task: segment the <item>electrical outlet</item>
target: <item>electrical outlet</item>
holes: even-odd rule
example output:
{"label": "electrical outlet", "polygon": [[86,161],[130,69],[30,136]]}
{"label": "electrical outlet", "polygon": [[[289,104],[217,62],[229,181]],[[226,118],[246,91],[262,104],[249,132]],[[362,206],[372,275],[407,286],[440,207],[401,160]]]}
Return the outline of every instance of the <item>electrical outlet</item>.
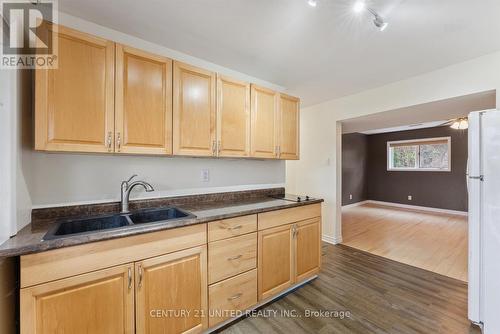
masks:
{"label": "electrical outlet", "polygon": [[202,169],[201,174],[201,178],[202,182],[209,182],[210,177],[209,173],[209,169]]}
{"label": "electrical outlet", "polygon": [[411,201],[412,201],[412,195],[408,195],[408,200]]}
{"label": "electrical outlet", "polygon": [[350,201],[351,200],[353,199],[353,195],[351,193],[349,196]]}

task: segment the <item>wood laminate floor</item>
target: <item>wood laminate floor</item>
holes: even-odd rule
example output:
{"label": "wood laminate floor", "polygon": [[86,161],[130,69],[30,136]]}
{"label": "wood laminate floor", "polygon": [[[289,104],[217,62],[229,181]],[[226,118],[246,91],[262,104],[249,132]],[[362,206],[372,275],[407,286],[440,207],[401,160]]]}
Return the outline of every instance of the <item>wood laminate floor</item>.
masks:
{"label": "wood laminate floor", "polygon": [[421,211],[410,210],[372,204],[366,204],[342,209],[342,226],[343,244],[397,261],[421,268],[464,281],[467,281],[467,271],[468,251],[467,247],[468,233],[467,217],[463,216]]}
{"label": "wood laminate floor", "polygon": [[[318,278],[259,310],[261,315],[257,317],[247,317],[220,331],[224,333],[238,334],[275,333],[285,334],[308,333],[392,333],[396,334],[417,333],[434,333],[457,334],[469,333],[480,334],[479,328],[471,326],[467,318],[467,283],[460,281],[345,246],[325,244],[323,248],[323,267]],[[332,312],[331,316],[316,314],[309,317],[305,316],[307,312],[323,310],[349,312],[349,317],[339,318]],[[286,315],[293,314],[295,318]],[[265,317],[266,313],[271,316]]]}

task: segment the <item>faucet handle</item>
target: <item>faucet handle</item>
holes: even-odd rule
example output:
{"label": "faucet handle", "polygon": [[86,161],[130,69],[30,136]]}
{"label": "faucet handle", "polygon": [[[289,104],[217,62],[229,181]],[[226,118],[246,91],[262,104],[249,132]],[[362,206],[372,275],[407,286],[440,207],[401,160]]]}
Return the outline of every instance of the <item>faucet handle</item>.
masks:
{"label": "faucet handle", "polygon": [[127,181],[124,182],[128,183],[134,178],[138,176],[137,174],[133,174]]}
{"label": "faucet handle", "polygon": [[137,176],[137,174],[133,174],[129,179],[125,181],[125,180],[121,182],[121,185],[122,189],[127,189],[131,180]]}

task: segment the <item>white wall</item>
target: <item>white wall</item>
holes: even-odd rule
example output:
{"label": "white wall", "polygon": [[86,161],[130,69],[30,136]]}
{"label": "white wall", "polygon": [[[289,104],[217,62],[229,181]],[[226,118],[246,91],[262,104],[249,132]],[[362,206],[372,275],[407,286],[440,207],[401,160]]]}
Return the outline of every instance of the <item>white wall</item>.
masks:
{"label": "white wall", "polygon": [[[323,233],[326,241],[337,242],[341,240],[340,211],[341,177],[340,173],[341,145],[341,121],[347,119],[361,116],[459,96],[491,90],[500,90],[500,51],[485,56],[391,84],[313,106],[301,111],[301,161],[287,161],[287,189],[297,193],[302,193],[325,198],[323,226]],[[500,104],[497,92],[497,108]]]}
{"label": "white wall", "polygon": [[[42,153],[36,152],[31,154],[29,172],[32,178],[28,181],[31,197],[34,207],[39,207],[80,202],[111,201],[120,200],[120,183],[133,174],[138,174],[139,178],[151,183],[156,191],[152,193],[145,193],[141,187],[134,191],[133,198],[158,197],[199,193],[240,190],[282,186],[285,181],[285,163],[278,161],[168,157],[124,156]],[[201,169],[209,169],[209,182],[203,182],[201,176]]]}
{"label": "white wall", "polygon": [[[29,222],[31,208],[80,203],[111,201],[118,200],[120,182],[135,173],[142,179],[149,181],[157,190],[153,193],[146,193],[139,189],[135,190],[132,198],[140,198],[241,190],[285,186],[285,163],[281,161],[260,160],[165,157],[130,156],[95,154],[72,154],[35,152],[32,148],[32,106],[31,102],[32,88],[31,73],[18,71],[19,80],[13,93],[14,99],[20,100],[17,107],[10,107],[16,121],[15,127],[20,133],[9,135],[15,148],[12,155],[15,160],[15,197],[17,211],[14,226],[16,231]],[[275,89],[283,91],[282,87],[240,73],[110,29],[61,13],[58,21],[64,25],[121,43],[186,62],[225,74],[241,80],[245,80]],[[209,183],[201,180],[201,169],[209,169],[210,177]]]}
{"label": "white wall", "polygon": [[14,137],[15,139],[14,115],[7,111],[11,110],[13,102],[13,88],[15,81],[15,71],[0,70],[0,155],[2,158],[0,161],[0,244],[14,234],[15,210],[15,186],[14,182],[15,178],[15,160]]}

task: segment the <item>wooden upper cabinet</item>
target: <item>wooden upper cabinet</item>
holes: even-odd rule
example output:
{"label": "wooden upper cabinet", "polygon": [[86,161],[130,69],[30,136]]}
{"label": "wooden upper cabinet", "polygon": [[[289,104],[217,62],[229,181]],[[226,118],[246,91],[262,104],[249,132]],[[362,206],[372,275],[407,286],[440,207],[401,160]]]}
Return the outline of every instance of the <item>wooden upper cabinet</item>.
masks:
{"label": "wooden upper cabinet", "polygon": [[58,68],[53,70],[37,69],[35,75],[35,149],[53,151],[96,152],[113,152],[112,138],[114,127],[114,43],[110,41],[73,30],[59,25],[58,30]]}
{"label": "wooden upper cabinet", "polygon": [[172,60],[167,58],[151,54],[130,47],[116,44],[116,98],[115,121],[115,152],[128,153],[159,154],[172,154]]}
{"label": "wooden upper cabinet", "polygon": [[207,253],[206,245],[148,259],[135,264],[136,284],[136,333],[169,333],[173,334],[184,333],[199,333],[208,327],[208,320]]}
{"label": "wooden upper cabinet", "polygon": [[280,94],[279,101],[279,150],[279,159],[294,160],[299,159],[299,119],[300,101],[298,98],[290,96],[284,94]]}
{"label": "wooden upper cabinet", "polygon": [[134,304],[133,265],[129,264],[93,272],[26,288],[20,290],[20,312],[21,334],[81,333],[112,334],[134,333]]}
{"label": "wooden upper cabinet", "polygon": [[305,221],[302,221],[296,224],[295,231],[295,281],[297,282],[314,275],[318,273],[321,265],[321,218],[316,218]]}
{"label": "wooden upper cabinet", "polygon": [[254,85],[251,85],[251,156],[261,158],[277,158],[278,126],[277,127],[278,115],[278,94],[274,91]]}
{"label": "wooden upper cabinet", "polygon": [[216,77],[215,73],[189,65],[175,61],[174,66],[173,92],[174,96],[173,109],[173,153],[177,155],[210,156],[216,156]]}
{"label": "wooden upper cabinet", "polygon": [[218,75],[217,80],[217,142],[218,156],[225,157],[248,157],[250,154],[250,84],[246,82],[242,82]]}

